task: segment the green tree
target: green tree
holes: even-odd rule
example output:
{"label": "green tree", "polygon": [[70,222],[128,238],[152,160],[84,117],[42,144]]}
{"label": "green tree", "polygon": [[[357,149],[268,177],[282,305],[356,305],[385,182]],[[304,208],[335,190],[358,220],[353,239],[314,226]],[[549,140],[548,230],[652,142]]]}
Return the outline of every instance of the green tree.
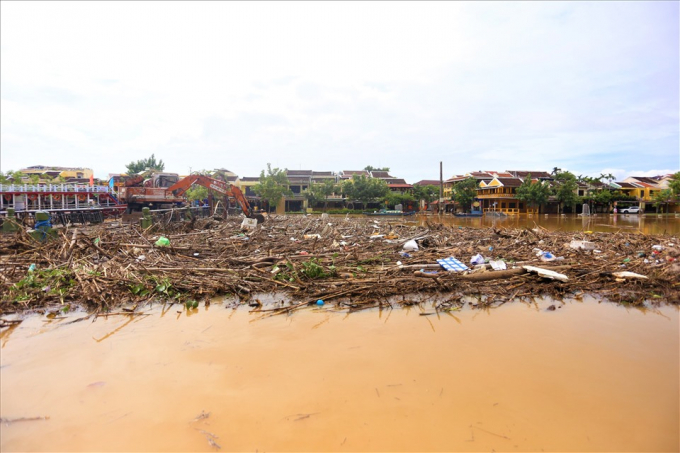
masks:
{"label": "green tree", "polygon": [[324,201],[324,210],[327,208],[328,198],[340,188],[334,180],[328,179],[320,183],[312,183],[309,188],[305,193],[305,197],[307,198],[309,206],[312,207],[319,202]]}
{"label": "green tree", "polygon": [[21,171],[11,171],[11,170],[4,173],[0,172],[0,184],[20,184],[24,175]]}
{"label": "green tree", "polygon": [[[189,202],[200,201],[205,199],[209,197],[210,191],[206,187],[194,184],[186,191],[184,195]],[[210,172],[207,171],[207,170],[193,171],[192,174],[199,174],[207,176],[210,176]]]}
{"label": "green tree", "polygon": [[[386,199],[388,206],[393,208],[399,204],[406,208],[415,204],[416,198],[412,194],[408,193],[392,192],[391,191],[387,194]],[[409,208],[404,210],[410,210]]]}
{"label": "green tree", "polygon": [[669,183],[669,188],[676,199],[680,199],[680,172],[675,172],[677,173],[673,174]]}
{"label": "green tree", "polygon": [[289,188],[289,181],[286,174],[286,170],[277,168],[272,169],[270,163],[267,163],[267,173],[263,170],[260,172],[259,183],[253,186],[253,191],[265,201],[270,209],[272,206],[276,207],[281,200],[286,196],[292,195],[292,192]]}
{"label": "green tree", "polygon": [[567,206],[573,208],[579,203],[577,178],[571,173],[567,171],[563,172],[559,171],[555,174],[555,180],[554,193],[559,205],[559,212],[562,211],[563,206]]}
{"label": "green tree", "polygon": [[601,181],[604,179],[605,180],[607,180],[607,184],[610,185],[611,185],[611,180],[612,182],[615,178],[615,176],[614,175],[610,173],[607,174],[601,173],[598,179]]}
{"label": "green tree", "polygon": [[164,171],[165,165],[162,160],[157,161],[153,153],[149,158],[131,162],[128,164],[126,166],[128,174],[135,174],[146,170],[147,169],[160,171]]}
{"label": "green tree", "polygon": [[[656,209],[657,214],[661,205],[667,205],[675,198],[672,189],[665,189],[655,192],[652,198],[653,204]],[[666,213],[668,210],[666,207]]]}
{"label": "green tree", "polygon": [[528,174],[516,192],[517,199],[521,200],[531,207],[538,207],[540,212],[540,206],[548,201],[550,193],[550,187],[545,183],[541,181],[534,183],[532,182],[530,173]]}
{"label": "green tree", "polygon": [[364,170],[371,172],[374,171],[382,171],[389,172],[390,170],[390,168],[389,167],[385,167],[381,168],[375,167],[369,165],[364,168]]}
{"label": "green tree", "polygon": [[351,201],[360,201],[364,207],[369,202],[385,198],[389,191],[388,184],[383,180],[376,178],[371,178],[364,175],[353,175],[352,179],[344,181],[342,185],[342,193]]}
{"label": "green tree", "polygon": [[476,178],[469,177],[456,183],[453,186],[453,190],[452,199],[462,208],[467,212],[468,208],[470,208],[477,195],[478,184]]}
{"label": "green tree", "polygon": [[427,203],[431,202],[439,197],[439,187],[435,185],[413,185],[413,195],[416,201],[420,202],[421,200]]}
{"label": "green tree", "polygon": [[594,193],[591,198],[593,202],[597,205],[603,206],[604,212],[608,212],[610,208],[610,204],[612,201],[612,193],[608,190],[599,190]]}

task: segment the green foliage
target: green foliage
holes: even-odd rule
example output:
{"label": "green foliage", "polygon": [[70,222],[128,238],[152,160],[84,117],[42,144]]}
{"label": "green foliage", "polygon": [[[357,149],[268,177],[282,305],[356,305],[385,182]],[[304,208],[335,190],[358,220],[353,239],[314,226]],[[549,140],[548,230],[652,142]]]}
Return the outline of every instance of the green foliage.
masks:
{"label": "green foliage", "polygon": [[453,194],[452,196],[453,200],[466,210],[471,206],[477,194],[477,182],[475,178],[469,177],[454,184],[453,189]]}
{"label": "green foliage", "polygon": [[578,185],[576,177],[571,173],[567,171],[563,172],[558,171],[555,175],[555,185],[554,190],[555,196],[558,202],[561,205],[572,207],[576,206],[580,200],[578,196]]}
{"label": "green foliage", "polygon": [[631,195],[627,195],[622,192],[618,190],[611,192],[611,201],[635,201],[637,200],[635,196]]}
{"label": "green foliage", "polygon": [[[200,185],[194,184],[188,189],[186,191],[184,195],[190,202],[198,200],[203,200],[208,198],[209,193],[209,189],[205,187]],[[196,171],[191,174],[198,174],[212,177],[210,172],[206,170]]]}
{"label": "green foliage", "polygon": [[253,186],[253,190],[257,195],[261,197],[263,201],[267,202],[269,206],[276,206],[284,196],[290,196],[292,193],[289,188],[289,181],[285,171],[278,168],[271,169],[271,163],[267,163],[267,173],[262,169],[259,179],[259,183]]}
{"label": "green foliage", "polygon": [[164,171],[165,165],[162,160],[157,161],[153,153],[149,158],[131,162],[126,165],[128,175],[129,174],[135,174],[146,170],[147,169],[155,170],[160,171]]}
{"label": "green foliage", "polygon": [[381,168],[375,167],[369,165],[364,168],[364,170],[371,172],[374,171],[382,171],[389,172],[390,170],[390,168],[389,167],[385,167]]}
{"label": "green foliage", "polygon": [[0,184],[17,184],[21,183],[22,177],[25,175],[19,171],[11,171],[11,170],[4,173],[0,172]]}
{"label": "green foliage", "polygon": [[344,181],[342,185],[342,193],[350,200],[356,200],[360,202],[364,205],[369,202],[385,198],[389,192],[388,184],[383,180],[375,178],[371,178],[363,175],[353,175],[352,179]]}
{"label": "green foliage", "polygon": [[309,203],[309,206],[311,207],[324,200],[324,209],[326,209],[328,197],[335,193],[339,188],[338,184],[333,180],[328,179],[320,183],[312,183],[305,193],[305,196]]}
{"label": "green foliage", "polygon": [[517,199],[525,202],[529,206],[539,206],[547,202],[550,194],[550,189],[549,185],[541,181],[533,183],[531,179],[531,175],[529,173],[523,182],[516,192]]}
{"label": "green foliage", "polygon": [[439,198],[440,191],[438,186],[434,185],[427,185],[423,186],[419,185],[415,185],[413,188],[413,194],[414,198],[418,201],[423,200],[428,203]]}
{"label": "green foliage", "polygon": [[33,271],[29,271],[25,277],[10,287],[9,292],[10,298],[15,302],[29,302],[43,298],[45,293],[58,296],[63,303],[65,296],[75,284],[71,271],[64,269],[56,268],[58,269],[37,269]]}
{"label": "green foliage", "polygon": [[312,258],[309,260],[301,263],[302,267],[301,274],[310,279],[324,278],[333,276],[336,274],[336,270],[334,266],[332,266],[327,270],[319,263],[317,258]]}
{"label": "green foliage", "polygon": [[332,277],[337,275],[337,271],[334,265],[325,267],[319,262],[318,258],[310,258],[310,259],[301,263],[299,273],[289,261],[281,267],[276,267],[273,269],[278,270],[275,280],[292,282],[302,278],[309,279],[318,279]]}
{"label": "green foliage", "polygon": [[670,203],[674,198],[673,191],[670,189],[664,189],[653,194],[652,199],[654,207],[658,210],[659,206]]}
{"label": "green foliage", "polygon": [[610,191],[606,190],[601,190],[593,194],[591,198],[595,203],[605,205],[609,205],[612,201],[612,194]]}
{"label": "green foliage", "polygon": [[130,292],[134,295],[140,297],[145,297],[151,294],[155,294],[164,299],[182,299],[182,292],[176,288],[168,277],[148,276],[144,281],[128,285]]}
{"label": "green foliage", "polygon": [[411,206],[416,201],[415,197],[409,193],[389,192],[386,197],[386,200],[389,207],[393,207],[398,204],[402,204],[405,207],[410,204]]}
{"label": "green foliage", "polygon": [[186,191],[184,195],[189,201],[202,200],[206,199],[209,195],[209,191],[206,187],[198,185],[194,185]]}
{"label": "green foliage", "polygon": [[669,183],[669,188],[676,199],[680,198],[680,172],[675,172],[677,173],[673,174]]}

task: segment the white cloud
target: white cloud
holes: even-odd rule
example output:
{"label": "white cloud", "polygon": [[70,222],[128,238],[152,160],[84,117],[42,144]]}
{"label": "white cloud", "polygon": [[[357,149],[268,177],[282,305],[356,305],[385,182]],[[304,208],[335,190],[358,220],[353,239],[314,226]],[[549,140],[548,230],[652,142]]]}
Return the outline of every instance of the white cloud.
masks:
{"label": "white cloud", "polygon": [[598,174],[599,167],[623,168],[622,172],[680,167],[678,121],[678,3],[438,2],[321,2],[317,3],[241,2],[7,2],[1,17],[1,165],[3,171],[39,164],[91,166],[98,176],[124,170],[125,164],[154,153],[165,161],[167,170],[226,167],[244,176],[256,175],[269,161],[281,167],[327,170],[358,169],[368,165],[390,166],[394,174],[411,182],[438,177],[439,162],[443,160],[446,176],[478,169],[544,169],[567,167],[584,174]]}

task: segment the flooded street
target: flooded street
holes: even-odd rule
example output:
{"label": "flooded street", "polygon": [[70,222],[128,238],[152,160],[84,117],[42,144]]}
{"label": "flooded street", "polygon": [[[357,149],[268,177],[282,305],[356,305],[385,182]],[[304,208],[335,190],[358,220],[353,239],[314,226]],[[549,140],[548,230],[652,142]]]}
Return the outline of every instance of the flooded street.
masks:
{"label": "flooded street", "polygon": [[501,217],[486,216],[482,217],[456,217],[448,214],[442,216],[432,215],[416,217],[418,223],[424,225],[426,220],[439,222],[449,225],[480,228],[498,227],[507,228],[533,228],[539,226],[554,231],[588,231],[617,233],[641,233],[649,235],[680,235],[680,216],[660,215],[619,214],[615,215],[605,214],[598,214],[590,216],[566,215],[525,215],[516,215]]}
{"label": "flooded street", "polygon": [[56,320],[37,315],[1,333],[1,417],[6,420],[39,417],[50,418],[1,424],[1,451],[218,451],[282,451],[678,451],[680,430],[679,313],[677,306],[648,309],[629,308],[591,300],[554,303],[559,309],[549,311],[550,301],[508,303],[492,310],[465,309],[437,315],[429,304],[408,309],[360,311],[349,315],[323,308],[260,319],[244,307],[233,310],[219,303],[187,312],[181,305],[147,310],[148,316],[113,316],[68,323],[87,314],[78,312]]}

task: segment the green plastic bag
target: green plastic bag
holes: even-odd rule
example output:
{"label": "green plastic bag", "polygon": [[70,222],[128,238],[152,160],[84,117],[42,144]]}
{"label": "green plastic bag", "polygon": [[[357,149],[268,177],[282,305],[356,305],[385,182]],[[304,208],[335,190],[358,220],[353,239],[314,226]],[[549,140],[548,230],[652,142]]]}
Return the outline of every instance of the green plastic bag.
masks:
{"label": "green plastic bag", "polygon": [[161,236],[155,243],[156,246],[160,246],[161,247],[170,245],[170,242],[168,238]]}

